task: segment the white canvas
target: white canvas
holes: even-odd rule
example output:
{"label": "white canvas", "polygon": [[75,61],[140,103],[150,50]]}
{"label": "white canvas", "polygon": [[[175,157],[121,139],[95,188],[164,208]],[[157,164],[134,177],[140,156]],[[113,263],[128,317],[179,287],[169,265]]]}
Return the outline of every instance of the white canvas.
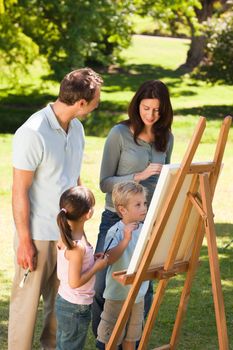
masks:
{"label": "white canvas", "polygon": [[[156,188],[154,192],[150,206],[139,238],[133,255],[126,274],[132,274],[136,271],[141,260],[148,240],[150,239],[153,227],[163,208],[163,206],[168,194],[172,189],[179,168],[179,164],[169,164],[163,166]],[[165,264],[172,241],[185,203],[186,195],[188,191],[194,175],[192,174],[187,174],[173,208],[170,214],[159,243],[149,267],[157,267]],[[191,253],[193,242],[194,234],[197,228],[199,215],[194,207],[191,212],[187,221],[184,232],[182,241],[175,261],[187,261],[189,258]]]}

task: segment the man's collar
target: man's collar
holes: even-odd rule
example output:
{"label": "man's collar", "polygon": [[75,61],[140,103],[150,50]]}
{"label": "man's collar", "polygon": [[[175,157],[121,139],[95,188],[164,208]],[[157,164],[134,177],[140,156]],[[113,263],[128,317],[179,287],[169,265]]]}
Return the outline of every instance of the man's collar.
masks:
{"label": "man's collar", "polygon": [[[50,125],[52,129],[56,129],[56,130],[60,129],[64,131],[59,122],[55,114],[51,105],[52,104],[48,104],[46,112],[46,116]],[[72,127],[72,124],[70,121],[69,126],[69,131]]]}

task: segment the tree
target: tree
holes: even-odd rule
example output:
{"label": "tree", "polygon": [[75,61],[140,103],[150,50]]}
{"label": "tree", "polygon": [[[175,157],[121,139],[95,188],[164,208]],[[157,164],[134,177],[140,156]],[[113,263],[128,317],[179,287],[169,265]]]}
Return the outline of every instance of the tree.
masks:
{"label": "tree", "polygon": [[131,37],[131,24],[128,19],[128,13],[131,8],[131,0],[120,0],[116,1],[106,0],[81,0],[77,1],[69,0],[20,0],[16,1],[12,0],[6,0],[9,4],[5,11],[5,17],[10,22],[9,30],[19,28],[20,32],[35,43],[39,49],[39,53],[47,57],[49,63],[56,77],[60,79],[65,73],[71,69],[82,66],[87,62],[91,60],[105,64],[112,62],[117,58],[120,50],[129,45]]}
{"label": "tree", "polygon": [[0,30],[1,34],[0,39],[0,62],[2,66],[6,64],[10,67],[12,75],[14,76],[14,72],[18,70],[26,70],[27,64],[32,63],[34,59],[38,56],[39,52],[38,46],[34,43],[32,39],[25,34],[22,29],[14,19],[9,15],[13,7],[17,4],[17,0],[5,0],[7,1],[0,0]]}
{"label": "tree", "polygon": [[197,70],[197,74],[212,82],[220,81],[229,84],[233,84],[233,10],[223,14],[221,17],[207,24],[208,43],[206,47],[205,54],[205,59],[202,64]]}
{"label": "tree", "polygon": [[168,25],[173,35],[177,33],[178,29],[177,23],[181,23],[189,28],[189,34],[191,38],[190,48],[187,54],[186,62],[179,68],[185,71],[192,71],[194,67],[198,66],[204,57],[205,48],[207,43],[207,39],[204,25],[207,20],[213,16],[219,16],[220,14],[228,9],[227,2],[226,0],[192,0],[188,1],[182,0],[159,0],[155,2],[151,0],[136,0],[137,11],[142,15],[150,14],[152,16],[158,21],[162,21]]}

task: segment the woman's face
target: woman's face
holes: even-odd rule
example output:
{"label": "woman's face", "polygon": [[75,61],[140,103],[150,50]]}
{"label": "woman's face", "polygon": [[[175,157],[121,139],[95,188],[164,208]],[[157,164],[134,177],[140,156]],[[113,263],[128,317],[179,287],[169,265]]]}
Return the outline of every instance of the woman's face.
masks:
{"label": "woman's face", "polygon": [[154,98],[155,99],[145,99],[141,100],[139,107],[139,112],[142,120],[146,127],[147,126],[152,126],[155,122],[159,120],[160,117],[159,112],[160,101],[159,100]]}

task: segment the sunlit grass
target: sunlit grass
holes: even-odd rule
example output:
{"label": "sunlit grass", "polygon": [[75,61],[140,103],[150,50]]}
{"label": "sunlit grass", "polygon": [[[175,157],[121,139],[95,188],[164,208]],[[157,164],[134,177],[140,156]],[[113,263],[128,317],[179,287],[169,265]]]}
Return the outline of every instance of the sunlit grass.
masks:
{"label": "sunlit grass", "polygon": [[[179,163],[182,159],[200,115],[207,116],[207,127],[202,141],[195,157],[195,161],[208,161],[213,159],[215,146],[223,116],[232,112],[233,97],[233,87],[224,85],[210,85],[205,82],[199,82],[192,79],[188,76],[181,76],[174,70],[185,61],[189,41],[169,38],[160,38],[140,36],[134,36],[133,41],[133,46],[121,54],[126,60],[122,68],[114,73],[103,73],[105,83],[101,97],[100,107],[87,122],[85,127],[93,136],[96,126],[98,135],[106,135],[108,131],[118,120],[127,118],[127,105],[140,83],[148,79],[160,79],[168,84],[175,116],[173,126],[175,141],[172,162]],[[230,349],[233,349],[231,333],[233,322],[233,254],[233,244],[225,248],[228,243],[233,239],[233,217],[232,213],[233,203],[233,133],[231,129],[223,161],[224,165],[218,183],[213,203],[214,216],[219,254],[223,289],[230,340]],[[0,135],[0,238],[1,242],[0,279],[0,332],[1,336],[0,349],[7,350],[7,326],[10,288],[13,275],[13,223],[11,211],[11,185],[12,181],[11,158],[12,135]],[[201,256],[201,265],[195,279],[178,349],[187,350],[214,350],[218,348],[217,336],[212,297],[206,241],[204,240]],[[1,123],[7,120],[12,121],[16,118],[20,123],[36,110],[49,101],[57,97],[58,84],[41,78],[42,72],[38,66],[33,68],[29,77],[16,86],[11,88],[4,86],[0,92],[3,102],[0,114]],[[105,138],[89,136],[86,139],[86,145],[82,170],[82,180],[84,184],[92,189],[96,198],[96,206],[94,216],[87,224],[86,231],[89,239],[95,246],[101,214],[104,206],[104,195],[99,189],[99,173],[103,147]],[[169,283],[169,287],[154,330],[150,342],[150,348],[168,343],[170,336],[182,286],[185,275],[180,275]],[[41,326],[42,314],[40,306],[39,319],[33,349],[39,349],[39,337]],[[93,350],[95,346],[94,338],[90,330],[85,350]]]}
{"label": "sunlit grass", "polygon": [[[202,263],[199,269],[193,288],[185,322],[182,331],[179,349],[186,350],[194,350],[217,349],[217,341],[211,289],[211,284],[208,267],[208,257],[206,249],[206,242],[205,240],[201,258]],[[232,324],[232,303],[233,281],[232,248],[224,249],[226,245],[233,237],[233,221],[231,209],[233,205],[233,186],[231,180],[233,176],[232,157],[233,142],[228,142],[224,158],[224,166],[219,180],[213,205],[214,209],[217,235],[217,241],[220,251],[219,255],[220,261],[228,325]],[[4,190],[4,194],[1,198],[2,207],[0,213],[0,219],[1,227],[0,234],[3,255],[0,264],[1,298],[1,308],[0,325],[2,330],[3,338],[0,344],[3,350],[7,348],[6,342],[8,310],[11,281],[13,274],[13,251],[12,247],[13,231],[13,224],[11,214],[10,196],[11,180],[11,149],[12,135],[0,135],[0,145],[5,152],[1,152],[0,161],[1,166],[0,183]],[[82,173],[82,179],[84,184],[92,189],[96,198],[96,205],[94,217],[87,223],[86,230],[89,239],[95,246],[101,214],[104,206],[104,195],[100,192],[98,183],[101,157],[105,138],[87,137]],[[181,275],[169,283],[169,287],[154,330],[150,341],[151,347],[160,344],[164,344],[168,342],[171,333],[177,307],[185,276]],[[173,130],[176,139],[172,158],[172,162],[177,163],[181,161],[190,139],[186,124],[180,119],[175,119]],[[195,161],[212,160],[215,148],[214,143],[208,143],[208,136],[206,142],[200,145],[200,151]],[[39,332],[41,325],[42,312],[40,311],[33,349],[39,349]],[[91,331],[89,331],[86,350],[93,350],[95,341]],[[189,129],[193,131],[198,121],[194,119],[189,122]],[[209,122],[206,130],[209,134]],[[200,336],[198,340],[196,336],[197,332]],[[207,330],[203,332],[204,324]],[[211,344],[206,348],[206,343]],[[218,121],[215,128],[218,129]],[[217,135],[219,130],[215,130]],[[202,295],[200,299],[200,290]]]}

